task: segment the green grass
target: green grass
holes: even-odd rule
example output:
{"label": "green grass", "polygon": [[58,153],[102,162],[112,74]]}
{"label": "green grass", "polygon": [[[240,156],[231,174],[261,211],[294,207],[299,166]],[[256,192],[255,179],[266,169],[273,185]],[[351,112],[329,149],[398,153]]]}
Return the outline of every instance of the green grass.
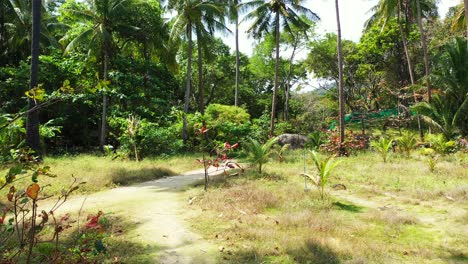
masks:
{"label": "green grass", "polygon": [[[183,172],[199,168],[199,164],[195,161],[196,156],[192,155],[170,157],[162,159],[145,159],[139,162],[123,160],[113,160],[107,157],[100,157],[92,155],[77,155],[79,156],[47,157],[44,160],[43,165],[52,167],[50,172],[58,176],[56,178],[40,177],[39,182],[40,186],[50,185],[44,190],[50,194],[57,194],[63,189],[67,189],[69,185],[73,182],[72,176],[77,178],[77,182],[86,182],[86,184],[80,185],[78,192],[85,193],[94,192],[122,185],[127,185],[156,179],[166,176],[179,174]],[[30,184],[30,178],[26,178],[22,184]],[[1,177],[6,174],[6,169],[0,172]]]}
{"label": "green grass", "polygon": [[[466,210],[468,206],[468,173],[466,169],[466,153],[442,158],[434,173],[429,172],[428,165],[414,152],[409,159],[398,154],[391,153],[388,162],[384,163],[376,153],[368,152],[345,158],[338,158],[343,161],[332,173],[330,184],[327,188],[328,196],[323,202],[316,188],[309,183],[310,191],[304,192],[304,180],[299,175],[303,170],[302,151],[288,153],[287,163],[267,163],[264,175],[249,171],[240,176],[215,182],[207,193],[193,187],[187,195],[200,197],[193,206],[203,212],[192,220],[195,229],[218,246],[226,248],[220,263],[447,263],[462,263],[468,255],[466,244],[468,240]],[[334,191],[329,186],[339,183],[347,187],[347,191]],[[312,160],[307,160],[307,171],[313,174]]]}

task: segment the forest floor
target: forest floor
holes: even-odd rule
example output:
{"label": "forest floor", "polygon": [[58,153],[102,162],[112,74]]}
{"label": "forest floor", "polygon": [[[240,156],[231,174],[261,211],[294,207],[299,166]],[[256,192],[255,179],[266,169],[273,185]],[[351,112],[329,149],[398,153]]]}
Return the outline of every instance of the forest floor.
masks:
{"label": "forest floor", "polygon": [[[215,246],[204,240],[199,235],[192,232],[186,220],[190,212],[186,211],[182,205],[187,202],[183,192],[186,187],[200,181],[204,178],[203,170],[195,170],[176,176],[171,176],[126,187],[120,187],[83,196],[74,196],[57,211],[58,215],[69,212],[76,214],[82,211],[95,213],[100,210],[114,221],[122,218],[121,243],[119,247],[109,250],[120,263],[158,263],[169,264],[176,263],[180,264],[187,263],[216,263],[218,251]],[[84,214],[78,216],[82,221],[86,221]],[[218,172],[210,170],[210,176]]]}

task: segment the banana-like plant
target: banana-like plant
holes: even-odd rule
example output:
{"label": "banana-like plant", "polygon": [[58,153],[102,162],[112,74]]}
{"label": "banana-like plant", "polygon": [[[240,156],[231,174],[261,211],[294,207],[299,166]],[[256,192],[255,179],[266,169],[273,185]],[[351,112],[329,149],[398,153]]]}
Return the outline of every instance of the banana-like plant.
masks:
{"label": "banana-like plant", "polygon": [[393,140],[385,138],[386,137],[382,137],[378,140],[371,141],[371,147],[379,153],[383,159],[384,162],[386,162],[388,157],[389,150],[390,150],[392,146]]}
{"label": "banana-like plant", "polygon": [[305,173],[301,175],[311,180],[313,184],[317,187],[320,193],[321,199],[323,199],[325,194],[325,187],[327,184],[332,171],[342,161],[334,161],[335,155],[330,156],[325,158],[322,157],[314,151],[311,151],[314,164],[317,170],[317,175],[312,175]]}
{"label": "banana-like plant", "polygon": [[270,138],[268,141],[263,144],[259,143],[257,140],[250,138],[248,143],[245,146],[249,161],[253,164],[257,165],[259,174],[260,173],[262,173],[262,169],[263,165],[269,161],[269,158],[272,153],[272,149],[273,145],[277,142],[278,138],[274,137],[275,138]]}

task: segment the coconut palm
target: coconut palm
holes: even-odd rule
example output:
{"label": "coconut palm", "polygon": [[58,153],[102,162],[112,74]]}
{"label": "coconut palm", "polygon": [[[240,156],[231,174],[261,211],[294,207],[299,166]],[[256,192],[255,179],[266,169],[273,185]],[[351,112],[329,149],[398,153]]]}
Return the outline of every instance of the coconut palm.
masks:
{"label": "coconut palm", "polygon": [[224,21],[224,4],[212,1],[194,0],[169,0],[168,5],[169,9],[177,12],[177,16],[173,19],[170,37],[173,43],[176,43],[180,36],[186,36],[188,44],[187,57],[186,90],[185,89],[183,124],[183,139],[185,144],[188,139],[187,124],[186,115],[189,109],[192,80],[191,81],[192,67],[193,39],[193,33],[197,35],[198,53],[198,61],[199,73],[198,77],[199,87],[199,108],[200,112],[204,112],[204,98],[201,66],[202,60],[202,48],[207,41],[207,38],[213,35],[216,30],[227,30]]}
{"label": "coconut palm", "polygon": [[248,140],[250,141],[245,144],[245,149],[249,160],[252,164],[256,165],[258,169],[258,173],[262,173],[262,169],[264,164],[268,162],[270,157],[273,152],[273,147],[274,145],[278,140],[277,136],[273,138],[270,138],[268,141],[263,144],[260,143],[256,140],[251,138]]}
{"label": "coconut palm", "polygon": [[[42,5],[41,0],[32,0],[32,23],[31,46],[31,59],[30,82],[30,89],[34,88],[38,85],[39,61],[39,44],[40,40],[41,18],[41,13]],[[40,140],[39,133],[39,118],[37,110],[35,111],[28,111],[27,117],[26,128],[26,143],[29,147],[37,152],[39,149]],[[28,109],[32,109],[36,106],[36,102],[33,98],[29,98],[28,103]],[[28,264],[29,262],[29,256],[28,257]]]}
{"label": "coconut palm", "polygon": [[238,7],[240,3],[241,5],[242,0],[230,0],[228,8],[228,12],[230,20],[235,23],[235,44],[236,68],[235,85],[235,89],[234,106],[238,106],[239,89],[240,69],[239,48],[239,16]]}
{"label": "coconut palm", "polygon": [[302,5],[303,0],[253,0],[240,5],[241,11],[252,10],[244,17],[242,21],[249,20],[255,20],[247,30],[254,38],[259,38],[271,32],[275,34],[276,53],[275,62],[275,69],[274,86],[272,98],[272,106],[270,126],[270,136],[273,136],[275,124],[276,106],[276,101],[279,78],[279,51],[280,33],[281,29],[288,31],[291,31],[291,24],[306,31],[311,25],[300,15],[302,15],[311,21],[315,21],[319,19],[318,15]]}
{"label": "coconut palm", "polygon": [[339,91],[339,116],[340,122],[339,120],[340,126],[340,153],[345,153],[343,144],[345,139],[345,122],[344,118],[345,112],[344,106],[345,102],[344,88],[343,73],[343,57],[342,53],[341,32],[340,16],[339,7],[339,1],[337,0],[335,2],[336,13],[337,25],[337,41],[338,59],[339,81],[338,85]]}
{"label": "coconut palm", "polygon": [[[83,27],[83,31],[71,41],[70,41],[65,50],[66,53],[80,46],[86,46],[88,50],[88,55],[94,55],[101,63],[101,70],[102,74],[101,79],[102,86],[105,87],[108,79],[109,63],[115,49],[114,37],[113,32],[125,32],[138,30],[138,28],[127,24],[119,20],[120,14],[127,11],[127,6],[136,3],[130,0],[93,0],[88,2],[87,10],[68,10],[81,19],[83,25],[88,25],[88,27]],[[106,141],[106,124],[108,97],[107,93],[104,87],[103,91],[101,123],[101,128],[99,138],[99,147],[103,152]],[[66,41],[70,36],[66,34],[62,41]]]}

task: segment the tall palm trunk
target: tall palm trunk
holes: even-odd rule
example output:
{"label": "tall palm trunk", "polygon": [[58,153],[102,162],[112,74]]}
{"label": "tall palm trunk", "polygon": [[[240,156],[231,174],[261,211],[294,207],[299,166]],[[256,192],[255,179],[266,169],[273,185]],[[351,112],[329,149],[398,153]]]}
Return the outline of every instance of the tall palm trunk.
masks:
{"label": "tall palm trunk", "polygon": [[339,75],[339,84],[338,82],[339,90],[339,113],[340,135],[340,155],[346,154],[343,145],[345,137],[345,122],[344,118],[345,110],[344,106],[345,102],[344,90],[343,71],[343,57],[342,52],[341,29],[340,19],[339,6],[339,1],[335,0],[336,15],[337,23],[337,30],[338,34],[337,38],[338,61]]}
{"label": "tall palm trunk", "polygon": [[192,57],[192,48],[193,50],[192,44],[193,46],[192,39],[192,25],[190,21],[187,25],[187,35],[188,39],[187,68],[186,83],[186,87],[184,101],[184,109],[183,120],[183,140],[185,145],[186,145],[188,138],[187,120],[187,116],[189,108],[190,98],[191,87]]}
{"label": "tall palm trunk", "polygon": [[426,84],[428,101],[430,102],[432,97],[431,92],[430,82],[428,78],[430,74],[429,57],[428,52],[426,35],[422,24],[422,22],[420,0],[416,0],[417,11],[417,15],[418,25],[421,36],[421,40],[423,51],[425,70]]}
{"label": "tall palm trunk", "polygon": [[468,0],[464,0],[464,5],[465,15],[465,19],[467,26],[467,40],[468,38]]}
{"label": "tall palm trunk", "polygon": [[285,121],[288,121],[289,119],[289,103],[290,97],[291,79],[293,68],[293,62],[296,54],[297,46],[297,41],[295,41],[293,46],[293,50],[290,57],[289,62],[289,68],[286,83],[285,92],[285,96],[284,115]]}
{"label": "tall palm trunk", "polygon": [[[413,66],[411,58],[409,51],[408,45],[404,28],[403,29],[403,24],[401,20],[401,0],[399,0],[398,3],[398,9],[397,20],[399,27],[400,34],[402,39],[403,45],[404,50],[408,66],[408,69],[410,77],[411,85],[415,85],[415,79],[413,71]],[[417,115],[417,120],[419,133],[422,140],[424,139],[424,133],[422,129],[421,119],[420,115]],[[416,96],[415,98],[415,103],[416,101]]]}
{"label": "tall palm trunk", "polygon": [[276,12],[276,22],[275,20],[276,26],[275,24],[276,32],[276,44],[275,42],[276,48],[275,69],[275,73],[274,86],[272,98],[272,109],[271,113],[270,132],[270,136],[273,137],[274,135],[275,122],[276,110],[276,101],[278,85],[279,73],[279,53],[280,31],[280,26],[279,22],[280,22],[279,12],[280,11]]}
{"label": "tall palm trunk", "polygon": [[[104,146],[106,143],[106,125],[107,109],[108,99],[107,90],[103,91],[102,111],[101,120],[101,127],[99,145],[100,151],[104,152]],[[108,76],[108,68],[109,58],[107,50],[107,49],[106,45],[103,50],[104,51],[103,58],[103,80],[107,82]]]}
{"label": "tall palm trunk", "polygon": [[240,72],[239,67],[240,69],[239,50],[239,19],[237,14],[236,17],[236,26],[235,30],[236,58],[236,66],[235,93],[235,106],[238,106],[239,86]]}
{"label": "tall palm trunk", "polygon": [[[39,44],[40,40],[40,28],[41,12],[42,4],[41,0],[32,0],[32,30],[31,53],[30,87],[30,89],[36,88],[38,84],[39,58],[40,48]],[[39,144],[40,140],[39,135],[39,119],[38,110],[32,110],[36,105],[36,101],[30,98],[28,101],[28,109],[30,110],[27,115],[26,128],[26,143],[30,148],[34,150],[39,154]]]}
{"label": "tall palm trunk", "polygon": [[203,76],[203,70],[202,65],[203,65],[201,36],[198,26],[196,30],[197,34],[197,48],[198,56],[197,60],[198,72],[198,88],[199,92],[198,97],[199,95],[198,102],[198,108],[200,113],[204,115],[204,97]]}

